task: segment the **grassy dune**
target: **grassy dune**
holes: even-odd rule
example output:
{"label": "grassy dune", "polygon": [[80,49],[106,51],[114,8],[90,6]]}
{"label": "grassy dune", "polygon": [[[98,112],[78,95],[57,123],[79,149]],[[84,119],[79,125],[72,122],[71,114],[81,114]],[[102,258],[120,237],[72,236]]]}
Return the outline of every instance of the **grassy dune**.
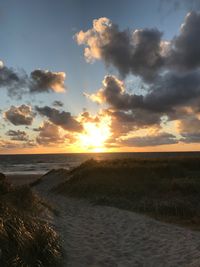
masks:
{"label": "grassy dune", "polygon": [[43,201],[27,186],[15,187],[8,183],[3,175],[0,173],[0,266],[4,267],[34,267],[41,266],[39,267],[48,266],[53,267],[61,265],[61,250],[57,233],[46,223],[39,219],[40,216],[45,209]]}
{"label": "grassy dune", "polygon": [[68,175],[68,180],[56,188],[55,191],[64,195],[68,196],[88,199],[94,204],[114,206],[120,208],[147,214],[155,218],[169,222],[175,223],[181,225],[186,225],[194,229],[200,229],[200,158],[178,158],[146,159],[131,159],[98,161],[92,160],[87,161],[71,171]]}

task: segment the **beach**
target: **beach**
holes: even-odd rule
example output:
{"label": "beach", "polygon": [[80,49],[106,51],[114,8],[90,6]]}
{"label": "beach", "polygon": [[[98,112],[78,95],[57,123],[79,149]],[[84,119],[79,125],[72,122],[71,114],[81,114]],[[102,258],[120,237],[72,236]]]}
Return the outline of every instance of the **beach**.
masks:
{"label": "beach", "polygon": [[[104,205],[95,204],[83,198],[75,198],[62,195],[55,192],[54,188],[66,182],[66,172],[61,169],[56,171],[52,171],[41,177],[41,181],[33,187],[33,190],[54,207],[57,212],[48,218],[49,222],[60,235],[63,249],[64,266],[77,267],[85,267],[89,266],[108,267],[114,266],[118,267],[147,266],[171,267],[184,266],[199,266],[200,260],[200,232],[191,230],[188,228],[162,222],[141,214],[130,211]],[[37,180],[38,176],[28,176],[13,176],[8,179],[15,180],[21,183],[25,181],[29,183]]]}

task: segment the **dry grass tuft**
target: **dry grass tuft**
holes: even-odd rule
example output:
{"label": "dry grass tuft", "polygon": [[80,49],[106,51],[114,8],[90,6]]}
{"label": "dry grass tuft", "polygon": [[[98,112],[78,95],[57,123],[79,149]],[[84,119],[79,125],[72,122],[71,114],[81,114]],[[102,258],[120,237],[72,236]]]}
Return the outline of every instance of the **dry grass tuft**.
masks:
{"label": "dry grass tuft", "polygon": [[59,242],[59,236],[50,225],[39,219],[40,213],[43,211],[44,207],[41,200],[28,186],[18,187],[14,187],[7,183],[5,179],[0,179],[0,266],[11,267],[34,267],[38,266],[43,267],[47,266],[52,267],[61,266],[61,248]]}

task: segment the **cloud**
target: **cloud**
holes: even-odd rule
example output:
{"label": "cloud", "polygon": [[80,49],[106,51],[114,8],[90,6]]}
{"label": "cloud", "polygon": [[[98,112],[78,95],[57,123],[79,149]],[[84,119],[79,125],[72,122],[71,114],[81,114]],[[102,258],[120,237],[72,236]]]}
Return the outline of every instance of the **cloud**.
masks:
{"label": "cloud", "polygon": [[100,103],[104,103],[104,102],[110,105],[111,107],[122,110],[128,110],[136,106],[141,105],[140,102],[143,101],[143,97],[139,95],[131,95],[127,93],[126,94],[124,83],[120,80],[114,76],[110,75],[106,76],[102,82],[103,86],[96,94],[88,95],[89,94],[85,95],[93,101]]}
{"label": "cloud", "polygon": [[198,114],[189,114],[178,121],[178,128],[179,132],[183,138],[182,139],[183,142],[188,143],[199,143],[200,141],[200,119],[198,116]]}
{"label": "cloud", "polygon": [[121,133],[130,131],[131,130],[141,128],[145,128],[154,125],[159,126],[161,122],[161,119],[159,114],[157,114],[143,110],[140,109],[130,112],[109,110],[109,108],[106,112],[111,116],[112,120],[112,127],[115,133],[120,131]]}
{"label": "cloud", "polygon": [[[102,83],[103,86],[95,93],[91,95],[87,95],[92,101],[96,101],[99,103],[108,105],[104,111],[111,119],[111,124],[112,138],[115,139],[125,135],[131,131],[151,127],[155,127],[160,130],[163,126],[163,118],[165,117],[167,122],[178,120],[183,123],[189,123],[188,120],[190,114],[200,114],[200,74],[198,70],[183,73],[175,72],[168,72],[157,78],[151,86],[150,85],[145,95],[136,94],[128,92],[124,83],[113,75],[106,76]],[[182,134],[182,142],[189,142],[189,136],[197,139],[194,129],[191,133],[187,126],[184,133],[183,129],[179,134]],[[166,135],[162,136],[162,142],[164,142]],[[167,142],[173,142],[172,138],[169,141],[166,137]],[[134,92],[134,83],[132,92]],[[152,144],[154,139],[150,140]],[[133,141],[137,141],[134,138]]]}
{"label": "cloud", "polygon": [[196,71],[200,66],[200,37],[199,33],[200,23],[200,13],[193,11],[188,13],[182,25],[181,26],[179,34],[169,41],[162,39],[162,32],[156,29],[137,29],[120,31],[118,25],[114,24],[107,18],[101,18],[93,21],[93,27],[85,32],[81,31],[76,34],[76,40],[79,45],[85,45],[84,53],[86,60],[89,62],[96,60],[103,60],[106,65],[111,65],[115,67],[123,77],[124,77],[131,73],[140,77],[146,82],[152,84],[158,76],[162,76],[163,72],[176,70],[183,71]]}
{"label": "cloud", "polygon": [[49,107],[49,106],[40,107],[36,106],[35,108],[38,113],[43,116],[45,116],[54,124],[60,126],[64,129],[68,131],[80,132],[82,129],[82,125],[72,116],[70,112],[60,111],[58,109]]}
{"label": "cloud", "polygon": [[29,106],[24,104],[20,106],[11,106],[8,110],[4,112],[4,116],[6,120],[10,122],[14,125],[31,125],[33,121],[34,117],[34,113],[32,111],[31,106]]}
{"label": "cloud", "polygon": [[23,142],[21,140],[17,141],[11,140],[12,141],[8,140],[4,140],[0,139],[0,152],[1,150],[4,154],[6,152],[4,151],[11,150],[11,153],[13,149],[17,149],[30,148],[35,146],[36,144],[32,141],[30,140]]}
{"label": "cloud", "polygon": [[12,130],[8,130],[6,134],[10,137],[11,140],[20,141],[28,141],[29,139],[27,133],[24,131],[16,130],[18,131]]}
{"label": "cloud", "polygon": [[29,75],[24,71],[20,70],[16,70],[5,66],[1,60],[0,63],[0,88],[6,88],[9,96],[14,97],[21,98],[23,94],[31,93],[30,94],[36,93],[53,92],[65,92],[65,84],[64,86],[65,76],[66,76],[64,72],[53,72],[45,70],[35,70]]}
{"label": "cloud", "polygon": [[11,141],[5,140],[0,140],[0,151],[4,151],[4,149],[9,150],[7,149],[12,149],[10,150],[17,148],[21,147],[21,148],[23,147],[19,145],[19,143]]}
{"label": "cloud", "polygon": [[171,67],[171,65],[176,67],[182,70],[191,70],[200,67],[200,37],[199,33],[200,23],[200,14],[194,11],[189,13],[188,13],[186,17],[185,18],[184,23],[181,25],[180,34],[173,39],[171,43],[171,50],[169,54],[168,63]]}
{"label": "cloud", "polygon": [[0,87],[4,87],[7,88],[8,94],[9,96],[13,97],[18,96],[16,97],[21,97],[21,94],[23,94],[27,85],[27,75],[23,72],[18,72],[11,68],[5,67],[2,61],[0,61]]}
{"label": "cloud", "polygon": [[85,32],[81,31],[76,34],[75,39],[79,45],[85,45],[84,54],[85,57],[88,62],[92,62],[97,59],[101,59],[108,65],[112,65],[116,67],[122,76],[126,76],[129,72],[141,76],[146,80],[152,80],[156,75],[157,71],[161,68],[164,63],[164,60],[161,54],[161,48],[162,44],[161,41],[162,33],[156,29],[137,29],[133,31],[125,30],[120,32],[118,25],[114,24],[107,18],[103,17],[98,19],[93,20],[93,27]]}
{"label": "cloud", "polygon": [[134,147],[146,147],[163,145],[170,144],[174,144],[178,143],[178,141],[174,135],[167,133],[156,133],[158,134],[143,136],[131,137],[125,140],[121,140],[119,143],[123,146]]}
{"label": "cloud", "polygon": [[97,91],[97,93],[89,95],[87,93],[88,98],[99,103],[106,103],[112,108],[123,111],[132,111],[141,110],[154,113],[159,113],[161,117],[161,115],[169,115],[178,106],[190,105],[193,106],[197,98],[200,98],[200,74],[199,70],[194,72],[188,72],[183,74],[176,72],[169,72],[159,77],[155,80],[154,84],[149,87],[149,89],[145,95],[141,95],[128,93],[123,82],[114,76],[109,75],[105,77],[102,83],[103,87]]}
{"label": "cloud", "polygon": [[178,106],[193,106],[194,101],[198,98],[200,98],[200,71],[198,70],[196,71],[192,71],[183,73],[175,72],[169,72],[162,76],[158,78],[155,82],[150,88],[149,92],[143,98],[143,107],[148,110],[158,112],[163,112],[166,114],[170,112],[174,112],[174,108]]}
{"label": "cloud", "polygon": [[94,116],[93,116],[87,111],[85,111],[81,113],[80,116],[81,123],[87,122],[98,123],[100,122],[100,118],[99,114]]}
{"label": "cloud", "polygon": [[64,137],[61,137],[59,130],[59,127],[47,121],[44,121],[42,126],[41,126],[36,130],[40,132],[36,138],[36,142],[40,145],[53,145],[59,143],[63,143],[64,141]]}
{"label": "cloud", "polygon": [[29,86],[31,94],[32,93],[43,92],[55,91],[53,92],[64,92],[65,90],[64,81],[66,76],[64,72],[54,72],[41,70],[37,69],[39,70],[34,70],[30,75],[30,82],[29,80],[30,86]]}
{"label": "cloud", "polygon": [[63,107],[64,105],[62,101],[55,100],[52,104],[53,106],[58,107]]}

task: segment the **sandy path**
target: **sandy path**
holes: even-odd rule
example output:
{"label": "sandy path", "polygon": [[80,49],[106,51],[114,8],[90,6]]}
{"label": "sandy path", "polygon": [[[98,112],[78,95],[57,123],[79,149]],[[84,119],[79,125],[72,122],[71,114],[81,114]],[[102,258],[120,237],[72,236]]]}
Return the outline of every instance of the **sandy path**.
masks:
{"label": "sandy path", "polygon": [[145,216],[111,207],[97,206],[93,206],[85,201],[72,199],[52,194],[46,194],[50,186],[44,183],[36,188],[51,201],[53,201],[60,214],[54,218],[54,223],[62,238],[64,248],[66,253],[65,266],[76,267],[130,267],[139,266],[157,267],[200,266],[200,232],[196,232],[183,228],[159,222]]}

